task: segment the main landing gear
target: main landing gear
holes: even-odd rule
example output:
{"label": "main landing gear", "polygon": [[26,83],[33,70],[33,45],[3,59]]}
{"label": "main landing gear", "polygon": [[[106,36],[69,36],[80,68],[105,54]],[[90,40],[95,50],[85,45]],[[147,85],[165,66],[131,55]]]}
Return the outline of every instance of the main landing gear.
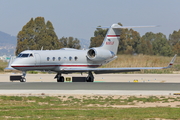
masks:
{"label": "main landing gear", "polygon": [[[86,77],[85,78],[84,82],[94,82],[94,77],[92,73],[93,72],[88,72],[88,76]],[[54,78],[54,79],[57,78],[57,82],[64,82],[64,78],[65,77],[61,76],[61,73],[57,73],[57,74]]]}
{"label": "main landing gear", "polygon": [[86,79],[86,82],[94,82],[94,77],[92,73],[93,72],[88,72],[88,75]]}
{"label": "main landing gear", "polygon": [[64,78],[65,77],[61,76],[61,73],[57,73],[57,74],[54,78],[54,79],[57,78],[57,82],[64,82]]}

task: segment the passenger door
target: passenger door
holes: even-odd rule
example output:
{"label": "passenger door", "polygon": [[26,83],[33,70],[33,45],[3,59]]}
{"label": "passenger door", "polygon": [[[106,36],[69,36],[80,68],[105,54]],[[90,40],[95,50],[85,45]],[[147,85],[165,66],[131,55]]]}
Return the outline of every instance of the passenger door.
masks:
{"label": "passenger door", "polygon": [[41,61],[40,56],[38,53],[35,53],[35,63],[36,67],[38,65],[40,65],[40,59]]}

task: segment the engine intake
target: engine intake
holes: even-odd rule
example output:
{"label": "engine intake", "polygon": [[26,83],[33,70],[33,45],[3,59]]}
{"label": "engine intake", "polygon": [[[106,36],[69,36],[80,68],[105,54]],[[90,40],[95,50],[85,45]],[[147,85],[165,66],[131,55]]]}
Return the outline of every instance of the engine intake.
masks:
{"label": "engine intake", "polygon": [[89,60],[96,61],[102,61],[110,59],[116,55],[111,51],[105,49],[99,48],[92,48],[90,49],[89,49],[87,53],[87,57]]}
{"label": "engine intake", "polygon": [[95,58],[96,54],[96,53],[94,49],[90,49],[87,53],[89,58]]}

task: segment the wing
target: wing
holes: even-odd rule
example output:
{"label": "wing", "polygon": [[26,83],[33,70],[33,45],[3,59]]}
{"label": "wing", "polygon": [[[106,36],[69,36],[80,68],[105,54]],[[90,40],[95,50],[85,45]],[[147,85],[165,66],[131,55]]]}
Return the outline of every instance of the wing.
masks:
{"label": "wing", "polygon": [[130,68],[132,67],[126,68],[65,68],[61,70],[62,73],[66,73],[77,72],[87,72],[92,71],[96,74],[110,73],[114,73],[127,72],[131,72],[143,70],[154,69],[164,69],[171,68],[171,67],[173,64],[176,58],[176,54],[172,59],[170,63],[169,62],[168,66],[164,67],[134,67]]}

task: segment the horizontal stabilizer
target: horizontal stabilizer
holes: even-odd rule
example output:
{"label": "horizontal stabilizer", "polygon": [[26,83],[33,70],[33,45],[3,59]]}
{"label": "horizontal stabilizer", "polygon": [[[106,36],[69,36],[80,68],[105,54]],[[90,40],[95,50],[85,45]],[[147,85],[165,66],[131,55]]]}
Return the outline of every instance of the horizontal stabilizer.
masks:
{"label": "horizontal stabilizer", "polygon": [[113,26],[109,27],[106,26],[98,27],[95,28],[110,28],[119,29],[117,28],[121,29],[132,28],[142,28],[155,27],[159,27],[159,25],[155,25],[141,26],[121,26],[117,24],[113,24]]}

